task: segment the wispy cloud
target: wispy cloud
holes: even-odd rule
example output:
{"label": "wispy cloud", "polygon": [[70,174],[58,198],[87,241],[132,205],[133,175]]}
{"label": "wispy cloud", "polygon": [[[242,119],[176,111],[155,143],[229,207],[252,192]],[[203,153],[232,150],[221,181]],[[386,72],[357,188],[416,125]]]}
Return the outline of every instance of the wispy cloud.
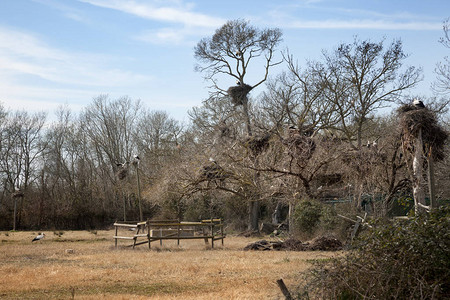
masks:
{"label": "wispy cloud", "polygon": [[[362,29],[385,30],[441,30],[442,26],[442,20],[436,18],[436,16],[422,15],[410,12],[406,9],[402,11],[395,11],[388,13],[369,9],[338,7],[329,6],[318,2],[316,3],[303,1],[295,4],[275,6],[267,13],[271,22],[282,28],[307,29]],[[304,15],[300,18],[298,15]]]}
{"label": "wispy cloud", "polygon": [[49,46],[32,34],[8,28],[0,27],[0,102],[10,109],[25,109],[34,111],[54,109],[65,102],[70,102],[73,109],[79,109],[80,103],[85,102],[93,97],[102,93],[108,93],[118,95],[124,95],[131,91],[142,89],[142,87],[151,85],[154,81],[154,77],[133,72],[114,67],[119,58],[111,57],[100,54],[68,52]]}
{"label": "wispy cloud", "polygon": [[88,23],[89,21],[85,16],[82,11],[79,10],[71,6],[64,4],[64,2],[57,0],[33,0],[31,1],[36,2],[45,5],[62,13],[62,15],[69,19],[71,19],[75,21],[84,23]]}
{"label": "wispy cloud", "polygon": [[192,46],[196,43],[187,40],[188,37],[196,37],[200,35],[204,35],[205,36],[211,34],[211,30],[205,29],[198,29],[183,27],[179,28],[171,27],[165,27],[157,29],[146,30],[134,36],[134,39],[149,43],[158,44],[173,44],[171,45],[189,44],[189,46]]}
{"label": "wispy cloud", "polygon": [[117,10],[143,18],[158,21],[182,24],[186,26],[199,27],[212,27],[214,28],[220,26],[226,21],[221,18],[213,17],[205,14],[194,12],[191,5],[184,5],[179,1],[175,2],[147,1],[119,0],[79,0],[79,1],[96,6]]}
{"label": "wispy cloud", "polygon": [[284,23],[283,27],[301,29],[361,29],[384,30],[441,30],[442,24],[438,22],[396,22],[381,20],[355,19],[346,21],[329,19],[327,20],[318,21],[302,20],[295,20],[288,23]]}
{"label": "wispy cloud", "polygon": [[50,81],[54,83],[84,86],[109,86],[113,85],[118,86],[130,85],[152,80],[152,77],[122,70],[112,67],[106,66],[107,63],[114,65],[114,59],[101,54],[83,53],[72,53],[53,48],[45,44],[33,35],[15,30],[0,27],[0,63],[2,67],[0,70],[0,74],[7,72],[15,76],[28,75],[34,76],[42,80]]}

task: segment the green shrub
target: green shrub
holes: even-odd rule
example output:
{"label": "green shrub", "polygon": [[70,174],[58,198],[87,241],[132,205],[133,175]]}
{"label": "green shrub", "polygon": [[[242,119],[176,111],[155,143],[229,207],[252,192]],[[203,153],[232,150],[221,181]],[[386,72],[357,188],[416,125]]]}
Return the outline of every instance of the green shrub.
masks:
{"label": "green shrub", "polygon": [[320,203],[314,201],[304,200],[296,205],[294,212],[294,223],[297,229],[302,232],[312,233],[316,227],[320,223],[320,219],[322,215],[322,208]]}
{"label": "green shrub", "polygon": [[363,232],[357,240],[354,249],[350,251],[343,257],[323,262],[316,262],[313,268],[304,274],[306,283],[303,287],[301,293],[311,298],[328,299],[449,299],[450,287],[450,205],[436,210],[428,214],[423,214],[408,220],[400,220],[388,222],[378,221],[373,224],[373,228]]}

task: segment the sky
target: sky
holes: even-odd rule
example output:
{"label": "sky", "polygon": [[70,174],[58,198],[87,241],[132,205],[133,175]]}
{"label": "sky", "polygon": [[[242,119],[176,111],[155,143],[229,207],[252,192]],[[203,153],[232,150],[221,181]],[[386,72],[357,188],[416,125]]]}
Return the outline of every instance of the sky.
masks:
{"label": "sky", "polygon": [[[188,120],[187,112],[195,106],[200,106],[208,96],[208,83],[204,81],[201,73],[195,71],[194,47],[203,38],[209,37],[228,20],[243,19],[259,29],[278,27],[283,33],[283,41],[277,49],[288,50],[302,66],[308,60],[320,59],[322,50],[332,51],[339,43],[351,43],[355,36],[377,42],[384,38],[388,44],[395,39],[402,39],[404,51],[409,55],[404,64],[423,68],[424,80],[411,93],[425,97],[431,96],[430,85],[435,79],[434,68],[450,51],[437,41],[443,36],[442,24],[445,19],[450,17],[450,1],[446,0],[296,0],[252,0],[248,1],[180,0],[0,0],[0,102],[7,110],[45,111],[51,116],[60,106],[68,106],[73,112],[78,112],[91,103],[94,98],[107,94],[111,100],[126,96],[134,100],[140,99],[147,109],[165,111],[172,117],[183,122]],[[256,97],[265,87],[260,87],[251,93]],[[283,68],[271,72],[274,77]],[[258,70],[254,70],[255,81],[258,76]]]}

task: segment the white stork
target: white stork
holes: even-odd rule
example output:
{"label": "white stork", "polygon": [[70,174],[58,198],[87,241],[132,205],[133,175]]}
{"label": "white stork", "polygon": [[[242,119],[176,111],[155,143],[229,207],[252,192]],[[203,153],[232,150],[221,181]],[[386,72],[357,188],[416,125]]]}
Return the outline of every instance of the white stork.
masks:
{"label": "white stork", "polygon": [[44,233],[37,235],[32,241],[32,242],[41,240],[45,237],[45,233]]}
{"label": "white stork", "polygon": [[415,99],[413,100],[413,104],[416,108],[420,109],[421,108],[425,108],[425,107],[422,101],[417,99]]}

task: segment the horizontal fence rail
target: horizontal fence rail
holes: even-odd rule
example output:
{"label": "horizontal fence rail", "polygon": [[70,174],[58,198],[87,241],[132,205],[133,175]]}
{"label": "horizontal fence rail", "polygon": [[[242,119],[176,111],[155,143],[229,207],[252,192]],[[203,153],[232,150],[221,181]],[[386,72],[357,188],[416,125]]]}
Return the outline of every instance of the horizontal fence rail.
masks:
{"label": "horizontal fence rail", "polygon": [[[115,234],[113,237],[115,241],[115,247],[118,248],[118,240],[133,240],[133,244],[127,246],[134,247],[138,245],[147,244],[151,250],[151,243],[159,240],[161,247],[164,240],[177,240],[177,245],[180,245],[180,240],[203,239],[207,245],[211,239],[211,247],[214,248],[215,241],[220,240],[223,247],[225,236],[222,219],[209,219],[198,222],[179,222],[175,220],[151,220],[144,222],[130,222],[124,223],[114,222]],[[119,235],[119,229],[125,229],[128,233],[133,231],[133,235]]]}

